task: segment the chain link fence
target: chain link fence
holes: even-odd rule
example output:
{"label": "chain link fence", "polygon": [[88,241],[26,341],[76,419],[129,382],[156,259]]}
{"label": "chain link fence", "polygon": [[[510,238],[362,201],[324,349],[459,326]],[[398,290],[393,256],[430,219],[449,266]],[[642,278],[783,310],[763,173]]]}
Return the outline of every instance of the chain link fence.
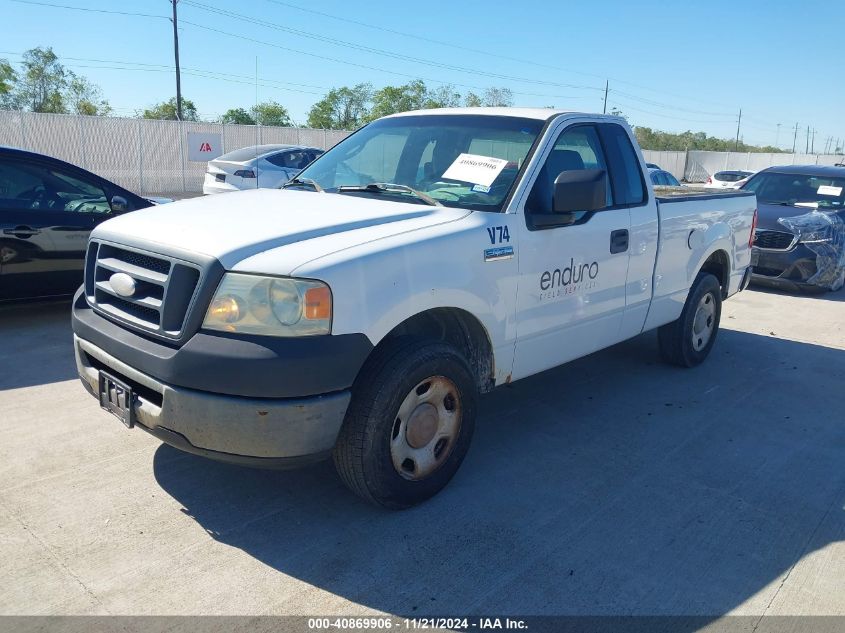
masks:
{"label": "chain link fence", "polygon": [[327,149],[347,136],[347,131],[174,121],[52,114],[11,111],[0,111],[0,145],[20,148],[56,157],[89,170],[130,190],[147,194],[158,193],[201,192],[207,163],[188,161],[187,136],[189,132],[220,135],[223,153],[244,147],[263,144],[294,144]]}
{"label": "chain link fence", "polygon": [[[147,193],[201,192],[207,163],[188,161],[187,136],[188,132],[220,134],[223,152],[260,144],[298,144],[327,149],[347,136],[347,131],[190,122],[0,111],[0,145],[16,147],[54,156],[85,168],[136,192]],[[807,164],[831,165],[845,162],[844,156],[777,153],[773,154],[696,151],[656,151],[644,150],[645,161],[657,164],[680,180],[703,182],[716,171],[741,170],[756,171],[773,165]]]}

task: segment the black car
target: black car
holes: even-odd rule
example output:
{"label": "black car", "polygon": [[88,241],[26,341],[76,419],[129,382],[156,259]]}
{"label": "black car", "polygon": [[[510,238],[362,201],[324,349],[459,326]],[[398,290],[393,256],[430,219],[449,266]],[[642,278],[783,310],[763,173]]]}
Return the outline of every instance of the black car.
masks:
{"label": "black car", "polygon": [[148,207],[154,203],[96,175],[58,159],[23,150],[0,147],[0,301],[70,295],[82,284],[84,256],[89,234],[96,225],[118,214]]}
{"label": "black car", "polygon": [[845,167],[811,165],[772,167],[755,174],[741,189],[755,192],[758,202],[758,222],[752,257],[754,271],[753,282],[790,288],[835,290],[842,286],[845,275]]}

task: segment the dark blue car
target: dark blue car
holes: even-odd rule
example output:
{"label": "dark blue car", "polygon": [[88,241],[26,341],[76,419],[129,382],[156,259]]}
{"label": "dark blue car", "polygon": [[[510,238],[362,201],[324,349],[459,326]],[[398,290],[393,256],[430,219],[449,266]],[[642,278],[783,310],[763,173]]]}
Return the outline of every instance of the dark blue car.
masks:
{"label": "dark blue car", "polygon": [[755,192],[758,202],[758,223],[752,258],[754,272],[753,281],[761,284],[809,290],[839,290],[845,279],[845,167],[811,165],[773,167],[760,171],[749,180],[741,189]]}
{"label": "dark blue car", "polygon": [[121,213],[151,206],[154,202],[139,196],[90,172],[55,158],[23,150],[0,147],[0,301],[71,295],[82,283],[84,257],[89,234],[97,224]]}

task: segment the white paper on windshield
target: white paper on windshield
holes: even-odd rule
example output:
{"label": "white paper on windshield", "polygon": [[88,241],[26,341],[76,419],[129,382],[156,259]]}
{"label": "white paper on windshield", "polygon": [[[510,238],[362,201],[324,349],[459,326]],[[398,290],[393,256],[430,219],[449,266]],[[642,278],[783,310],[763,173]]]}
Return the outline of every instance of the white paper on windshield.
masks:
{"label": "white paper on windshield", "polygon": [[821,195],[836,196],[841,196],[843,188],[841,187],[822,185],[817,189],[817,194]]}
{"label": "white paper on windshield", "polygon": [[504,159],[461,153],[441,177],[484,186],[489,188],[509,161]]}

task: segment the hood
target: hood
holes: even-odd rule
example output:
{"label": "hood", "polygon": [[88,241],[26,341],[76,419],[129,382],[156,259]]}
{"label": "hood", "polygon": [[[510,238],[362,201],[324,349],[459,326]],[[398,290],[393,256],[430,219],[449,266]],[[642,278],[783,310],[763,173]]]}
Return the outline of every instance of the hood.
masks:
{"label": "hood", "polygon": [[805,206],[791,206],[772,204],[758,201],[758,229],[787,232],[789,230],[777,221],[780,218],[785,218],[806,215],[815,209]]}
{"label": "hood", "polygon": [[[290,190],[258,189],[189,199],[128,213],[100,224],[92,233],[92,237],[152,250],[163,247],[202,254],[218,259],[228,271],[239,262],[261,252],[310,241],[314,248],[305,248],[309,260],[370,241],[459,219],[469,214],[467,210],[375,199],[369,197]],[[302,262],[290,261],[283,266],[291,270]]]}

